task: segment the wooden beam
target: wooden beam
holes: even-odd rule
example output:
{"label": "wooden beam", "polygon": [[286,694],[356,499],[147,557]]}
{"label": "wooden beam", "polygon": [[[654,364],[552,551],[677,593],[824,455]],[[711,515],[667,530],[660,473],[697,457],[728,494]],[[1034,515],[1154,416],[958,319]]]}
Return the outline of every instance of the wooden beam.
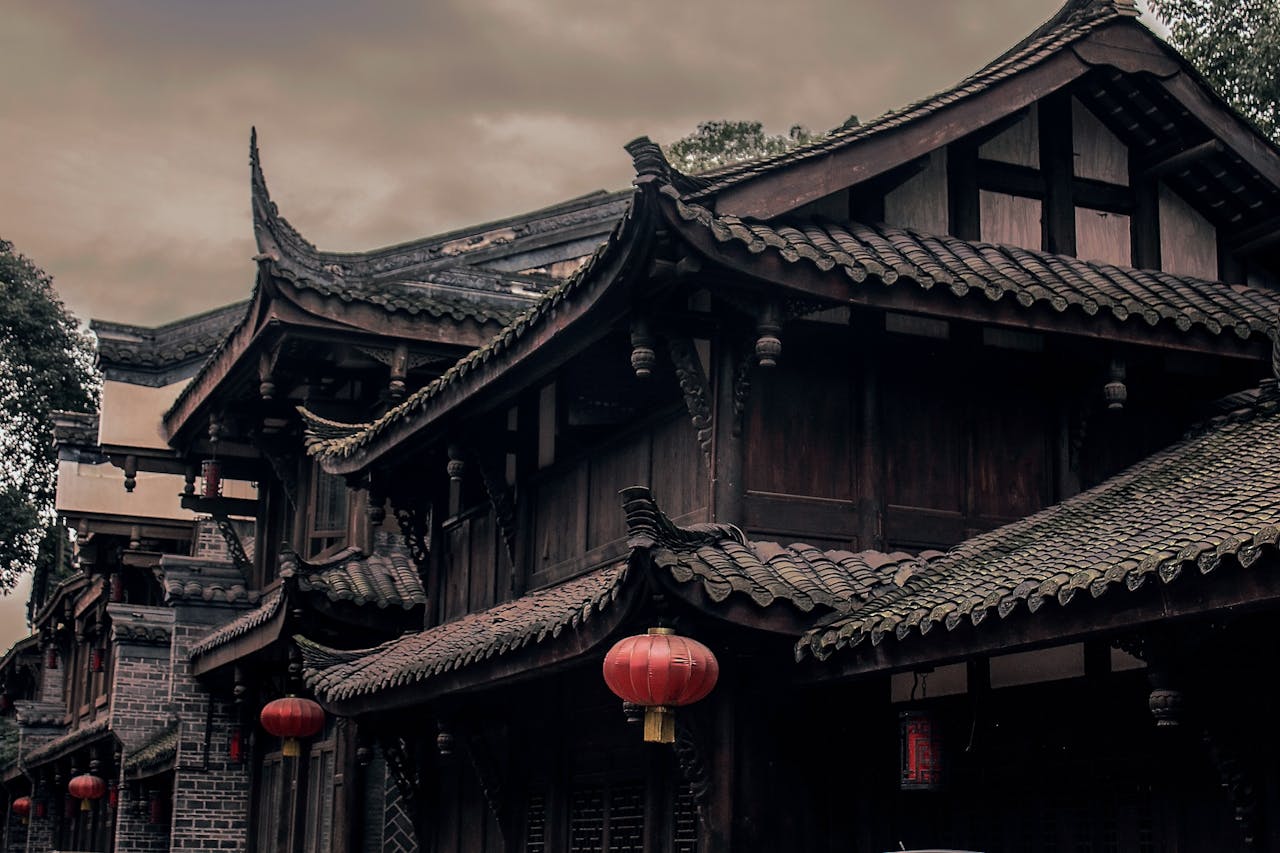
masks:
{"label": "wooden beam", "polygon": [[1242,230],[1231,236],[1226,245],[1237,254],[1245,254],[1275,242],[1280,233],[1280,216],[1270,218],[1258,224]]}
{"label": "wooden beam", "polygon": [[1140,179],[1146,179],[1157,178],[1182,169],[1207,157],[1223,152],[1226,148],[1219,139],[1212,139],[1206,142],[1201,143],[1140,167],[1141,171],[1136,175]]}
{"label": "wooden beam", "polygon": [[1073,54],[1063,50],[1024,72],[1002,79],[978,93],[926,113],[900,127],[875,133],[819,156],[797,161],[760,177],[727,187],[716,196],[716,212],[768,219],[816,199],[857,184],[960,139],[1034,103],[1049,92],[1056,91],[1084,74],[1089,68]]}
{"label": "wooden beam", "polygon": [[1063,90],[1046,97],[1039,102],[1039,123],[1040,161],[1043,172],[1044,200],[1042,207],[1042,248],[1052,253],[1075,256],[1076,252],[1073,127],[1071,96]]}

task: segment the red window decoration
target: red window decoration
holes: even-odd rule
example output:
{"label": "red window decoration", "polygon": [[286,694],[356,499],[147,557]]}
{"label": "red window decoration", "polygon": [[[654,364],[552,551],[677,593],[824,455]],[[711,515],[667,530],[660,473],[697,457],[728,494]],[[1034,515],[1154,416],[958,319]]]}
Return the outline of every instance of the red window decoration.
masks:
{"label": "red window decoration", "polygon": [[222,481],[221,463],[216,459],[207,459],[202,462],[201,468],[202,476],[202,496],[206,498],[213,498],[221,495]]}
{"label": "red window decoration", "polygon": [[269,702],[262,710],[260,717],[261,725],[271,734],[284,739],[282,754],[287,757],[297,757],[300,753],[299,739],[316,735],[324,728],[324,711],[315,701],[293,696],[289,696]]}
{"label": "red window decoration", "polygon": [[89,812],[92,800],[96,800],[104,796],[107,792],[107,785],[102,778],[92,774],[82,774],[72,778],[68,786],[68,792],[70,796],[81,801],[80,809]]}
{"label": "red window decoration", "polygon": [[927,712],[916,710],[899,712],[900,756],[900,775],[899,786],[901,790],[938,790],[942,781],[941,741],[936,720]]}
{"label": "red window decoration", "polygon": [[30,797],[23,796],[16,799],[12,802],[11,807],[12,813],[18,816],[25,825],[32,810],[32,802]]}
{"label": "red window decoration", "polygon": [[676,635],[669,628],[652,628],[647,634],[628,637],[616,643],[606,656],[603,667],[604,680],[611,691],[625,701],[645,707],[644,738],[645,742],[674,743],[675,723],[671,708],[690,704],[705,698],[715,686],[719,674],[718,660],[708,647],[692,639]]}

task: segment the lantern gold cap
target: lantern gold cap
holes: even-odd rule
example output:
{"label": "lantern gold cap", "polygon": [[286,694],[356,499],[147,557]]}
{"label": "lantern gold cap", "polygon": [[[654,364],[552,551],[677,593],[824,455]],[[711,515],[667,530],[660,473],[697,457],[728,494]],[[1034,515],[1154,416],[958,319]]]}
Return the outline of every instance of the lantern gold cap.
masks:
{"label": "lantern gold cap", "polygon": [[647,630],[647,634],[652,635],[674,635],[675,633],[674,629],[665,627],[654,627]]}

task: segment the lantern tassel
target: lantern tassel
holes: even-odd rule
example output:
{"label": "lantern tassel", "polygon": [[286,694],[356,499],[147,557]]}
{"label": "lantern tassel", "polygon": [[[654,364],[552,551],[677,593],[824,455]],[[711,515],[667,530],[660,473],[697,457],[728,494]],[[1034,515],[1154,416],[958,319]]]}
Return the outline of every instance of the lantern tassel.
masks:
{"label": "lantern tassel", "polygon": [[282,755],[285,757],[297,758],[300,754],[300,742],[298,738],[290,737],[286,737],[283,741]]}
{"label": "lantern tassel", "polygon": [[88,812],[91,808],[90,801],[87,799],[82,799],[80,809],[83,812]]}
{"label": "lantern tassel", "polygon": [[643,740],[649,743],[672,744],[675,740],[675,721],[674,714],[671,709],[665,706],[650,706],[645,708]]}

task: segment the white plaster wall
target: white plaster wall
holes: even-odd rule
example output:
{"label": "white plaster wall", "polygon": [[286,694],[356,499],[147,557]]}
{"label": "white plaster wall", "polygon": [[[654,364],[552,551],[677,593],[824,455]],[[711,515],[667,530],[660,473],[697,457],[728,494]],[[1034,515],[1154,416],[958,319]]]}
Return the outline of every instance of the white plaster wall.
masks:
{"label": "white plaster wall", "polygon": [[167,446],[161,434],[162,417],[188,382],[184,380],[158,388],[113,381],[104,381],[100,421],[100,442],[104,445],[123,445],[147,448],[163,448]]}

